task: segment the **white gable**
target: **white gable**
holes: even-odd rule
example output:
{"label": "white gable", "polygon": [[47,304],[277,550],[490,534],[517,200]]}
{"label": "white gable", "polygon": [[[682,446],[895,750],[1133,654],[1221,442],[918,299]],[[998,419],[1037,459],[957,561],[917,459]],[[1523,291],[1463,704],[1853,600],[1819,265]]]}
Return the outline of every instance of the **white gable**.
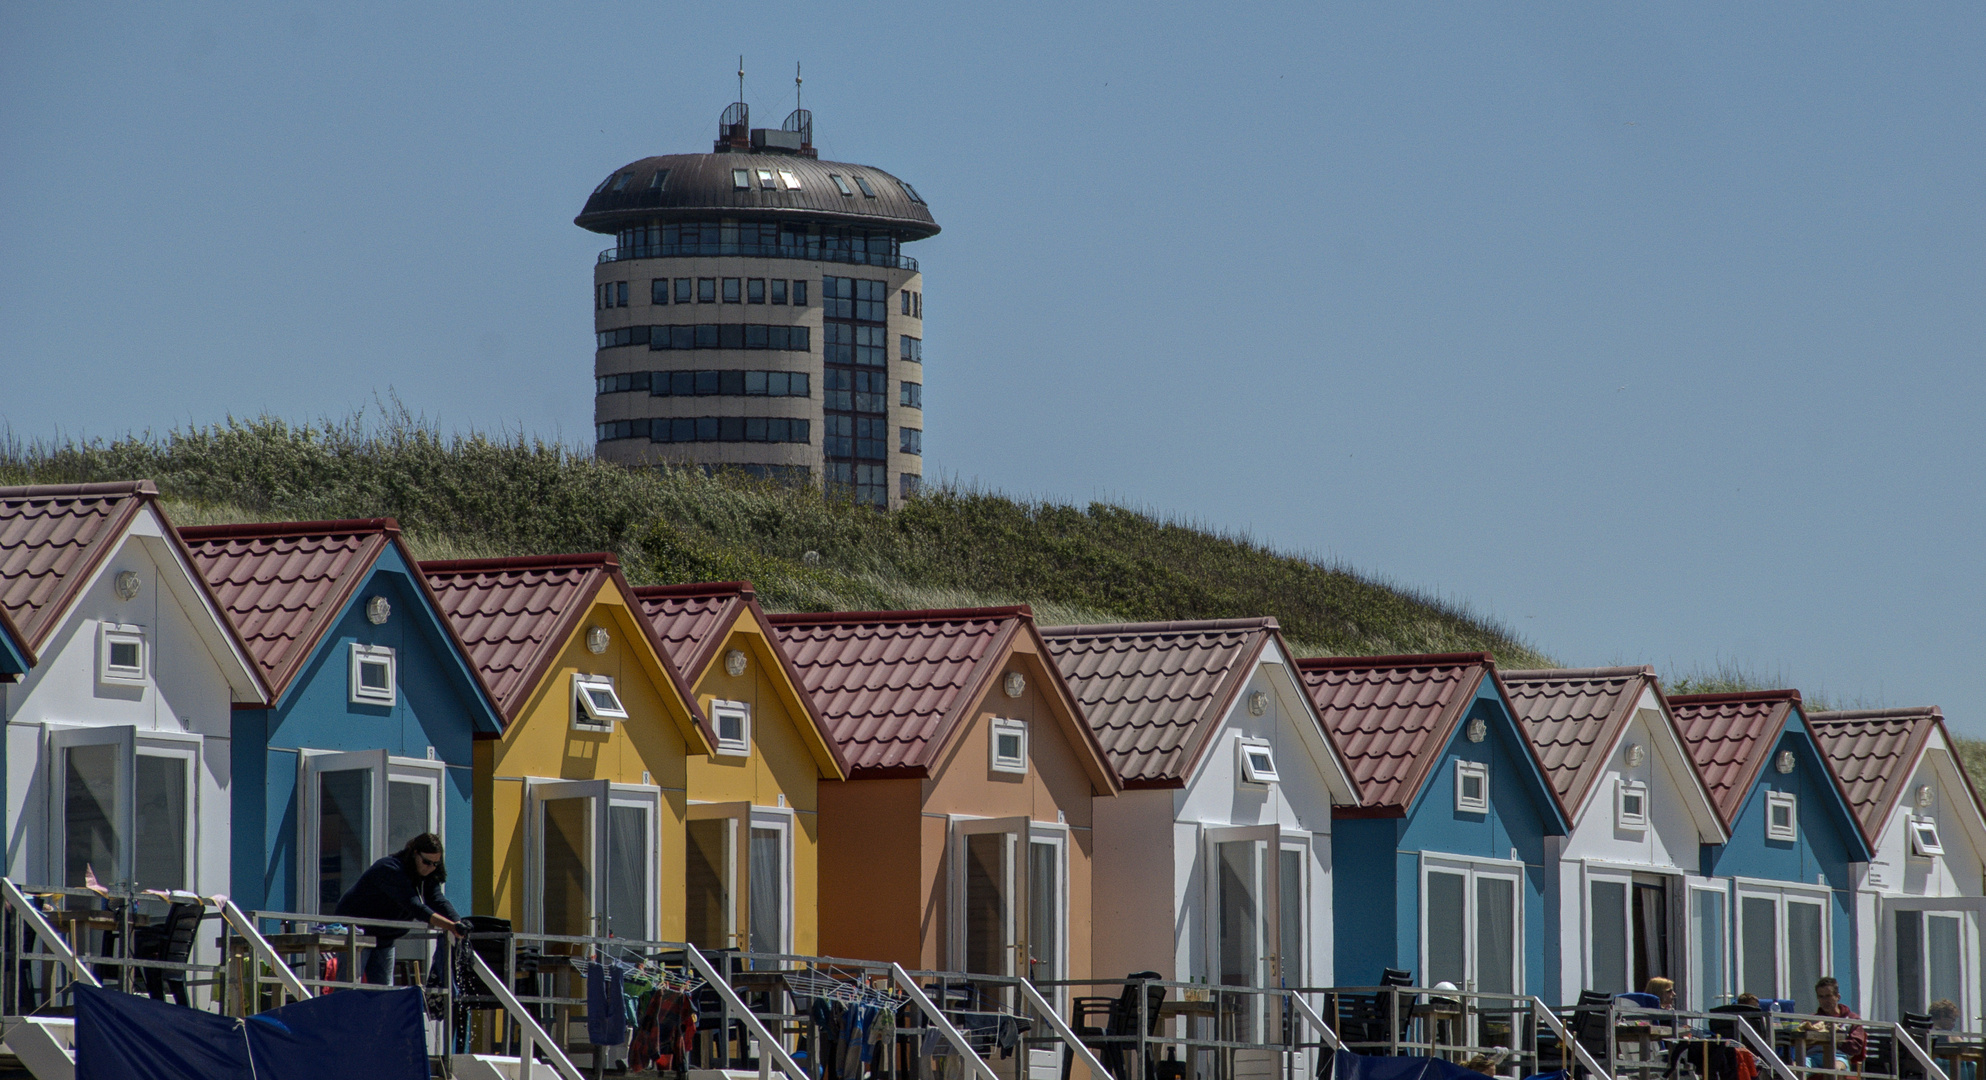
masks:
{"label": "white gable", "polygon": [[[1605,764],[1574,813],[1573,828],[1562,857],[1567,860],[1582,859],[1695,873],[1700,865],[1699,845],[1725,840],[1713,809],[1675,734],[1660,712],[1660,703],[1652,689],[1644,688],[1641,699],[1612,746],[1605,748]],[[1622,793],[1637,791],[1644,797],[1644,825],[1636,826],[1622,815]]]}
{"label": "white gable", "polygon": [[[1874,860],[1869,865],[1865,882],[1870,889],[1891,895],[1943,897],[1980,896],[1986,889],[1986,825],[1964,787],[1942,732],[1934,729],[1895,805],[1876,837]],[[1927,854],[1912,844],[1912,827],[1923,820],[1932,824],[1943,853]]]}

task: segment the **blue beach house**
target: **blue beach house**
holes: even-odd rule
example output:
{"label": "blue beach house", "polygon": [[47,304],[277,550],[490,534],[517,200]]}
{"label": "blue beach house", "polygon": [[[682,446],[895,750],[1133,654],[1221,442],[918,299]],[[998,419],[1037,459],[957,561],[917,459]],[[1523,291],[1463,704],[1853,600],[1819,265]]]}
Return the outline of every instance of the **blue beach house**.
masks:
{"label": "blue beach house", "polygon": [[466,911],[475,854],[470,808],[473,740],[499,734],[500,718],[392,520],[383,519],[210,526],[180,529],[195,564],[270,686],[270,704],[233,711],[233,897],[246,910],[325,913],[372,862],[424,830],[442,834],[457,907]]}
{"label": "blue beach house", "polygon": [[1360,805],[1334,807],[1335,971],[1340,985],[1377,985],[1384,967],[1410,971],[1417,986],[1448,982],[1463,990],[1542,995],[1546,984],[1546,838],[1568,834],[1567,818],[1486,652],[1435,655],[1306,659],[1296,665],[1324,725],[1359,787]]}
{"label": "blue beach house", "polygon": [[1735,992],[1793,1001],[1797,1012],[1812,1013],[1816,1006],[1814,983],[1825,974],[1838,978],[1844,1004],[1867,1014],[1856,958],[1854,878],[1871,854],[1842,786],[1809,728],[1797,689],[1675,696],[1668,699],[1679,729],[1725,825],[1729,842],[1704,847],[1701,871],[1723,895],[1724,912],[1692,911],[1692,935],[1706,942],[1719,924],[1728,935],[1729,984]]}

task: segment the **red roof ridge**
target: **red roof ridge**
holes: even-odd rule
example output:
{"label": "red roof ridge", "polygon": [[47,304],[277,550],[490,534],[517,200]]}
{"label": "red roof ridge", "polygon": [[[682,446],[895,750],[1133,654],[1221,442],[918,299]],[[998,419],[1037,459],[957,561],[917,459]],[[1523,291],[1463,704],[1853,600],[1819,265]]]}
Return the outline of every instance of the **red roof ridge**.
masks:
{"label": "red roof ridge", "polygon": [[1454,653],[1319,657],[1298,659],[1295,664],[1301,669],[1312,670],[1443,667],[1493,663],[1493,654],[1486,652],[1458,652]]}
{"label": "red roof ridge", "polygon": [[0,487],[0,498],[66,497],[108,495],[158,495],[158,490],[153,481],[146,479],[139,480],[68,484],[23,485]]}
{"label": "red roof ridge", "polygon": [[699,582],[642,586],[634,589],[634,593],[638,598],[649,599],[683,597],[754,596],[755,590],[751,582],[747,580],[716,582]]}
{"label": "red roof ridge", "polygon": [[201,542],[218,540],[330,535],[353,535],[363,533],[401,533],[401,528],[393,516],[362,519],[335,519],[304,521],[283,521],[178,527],[181,537],[189,542]]}
{"label": "red roof ridge", "polygon": [[1702,705],[1728,703],[1760,703],[1786,701],[1796,704],[1801,704],[1801,692],[1796,689],[1764,690],[1696,694],[1668,695],[1667,699],[1672,705]]}
{"label": "red roof ridge", "polygon": [[1187,633],[1200,631],[1245,630],[1276,630],[1280,628],[1274,616],[1258,616],[1225,619],[1137,622],[1106,624],[1071,624],[1040,628],[1044,637],[1053,636],[1062,637],[1176,633]]}
{"label": "red roof ridge", "polygon": [[1808,713],[1807,718],[1811,723],[1833,723],[1893,719],[1897,720],[1935,718],[1942,719],[1941,707],[1933,705],[1865,710],[1836,710]]}
{"label": "red roof ridge", "polygon": [[1582,679],[1632,677],[1641,675],[1654,676],[1656,672],[1651,665],[1577,668],[1499,669],[1499,675],[1506,681],[1539,681],[1556,679],[1568,681]]}
{"label": "red roof ridge", "polygon": [[619,564],[617,556],[610,552],[587,553],[423,561],[418,565],[424,574],[458,574],[515,570],[554,569],[607,567],[618,570]]}
{"label": "red roof ridge", "polygon": [[781,626],[834,625],[865,623],[947,622],[1011,618],[1016,616],[1032,620],[1033,614],[1029,604],[973,608],[927,609],[889,611],[786,613],[768,615],[769,622]]}

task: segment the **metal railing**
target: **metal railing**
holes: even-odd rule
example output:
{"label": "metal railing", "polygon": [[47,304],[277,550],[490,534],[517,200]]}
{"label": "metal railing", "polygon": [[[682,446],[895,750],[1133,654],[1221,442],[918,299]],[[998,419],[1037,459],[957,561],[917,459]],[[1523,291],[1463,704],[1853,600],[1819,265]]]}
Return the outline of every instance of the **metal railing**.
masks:
{"label": "metal railing", "polygon": [[[1951,1080],[1904,1026],[1892,1022],[1772,1011],[1707,1011],[1649,1008],[1615,997],[1606,1002],[1565,1006],[1555,1011],[1557,1039],[1579,1052],[1581,1063],[1591,1069],[1589,1055],[1616,1080],[1659,1080],[1686,1064],[1700,1076],[1709,1075],[1718,1046],[1742,1047],[1752,1054],[1759,1070],[1781,1080],[1902,1080],[1906,1060],[1914,1062],[1924,1080]],[[1864,1054],[1850,1058],[1852,1030],[1861,1030]]]}
{"label": "metal railing", "polygon": [[[0,1014],[10,1018],[37,1014],[66,1015],[74,1005],[69,996],[76,983],[135,992],[155,972],[162,986],[178,983],[191,1002],[204,990],[218,994],[222,981],[221,964],[200,962],[191,953],[186,961],[136,958],[133,954],[145,907],[169,911],[171,904],[200,904],[202,920],[213,917],[206,909],[216,906],[213,901],[178,893],[169,901],[147,893],[106,894],[90,889],[31,886],[26,890],[10,879],[0,878],[0,909],[5,932],[0,935]],[[193,953],[199,952],[196,926]]]}
{"label": "metal railing", "polygon": [[610,247],[600,252],[596,262],[601,264],[634,259],[740,256],[744,257],[793,259],[816,262],[852,264],[905,270],[918,272],[918,260],[908,255],[893,255],[814,246],[729,243],[713,245],[661,244]]}

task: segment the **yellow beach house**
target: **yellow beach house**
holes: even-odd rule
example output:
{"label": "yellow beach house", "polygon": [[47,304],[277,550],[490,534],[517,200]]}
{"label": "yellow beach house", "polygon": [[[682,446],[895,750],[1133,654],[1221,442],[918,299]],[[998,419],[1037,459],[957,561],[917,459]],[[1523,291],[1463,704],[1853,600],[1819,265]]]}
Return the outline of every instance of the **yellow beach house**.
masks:
{"label": "yellow beach house", "polygon": [[711,755],[689,758],[685,862],[680,865],[686,900],[685,940],[705,948],[741,948],[757,954],[819,953],[818,855],[820,782],[845,779],[844,764],[825,738],[812,698],[802,690],[800,677],[774,636],[749,582],[723,582],[637,588],[639,605],[670,659],[691,685],[694,703],[708,720],[716,743]]}
{"label": "yellow beach house", "polygon": [[523,932],[682,941],[685,899],[677,869],[683,866],[689,759],[710,755],[714,743],[684,681],[667,658],[611,553],[422,563],[422,571],[477,667],[506,724],[500,736],[477,742],[474,758],[475,879],[468,892],[474,912],[508,918]]}

